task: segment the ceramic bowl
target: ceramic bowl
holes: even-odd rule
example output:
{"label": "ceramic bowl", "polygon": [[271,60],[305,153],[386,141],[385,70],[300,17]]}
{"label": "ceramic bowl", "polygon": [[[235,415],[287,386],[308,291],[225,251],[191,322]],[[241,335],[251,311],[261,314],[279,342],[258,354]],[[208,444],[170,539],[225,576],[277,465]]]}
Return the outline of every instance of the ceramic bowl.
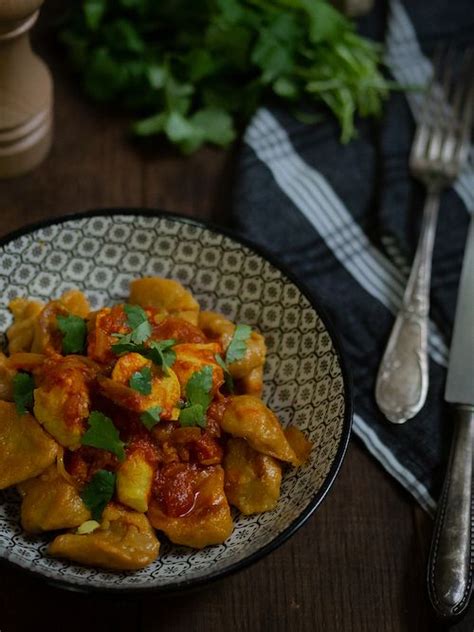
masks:
{"label": "ceramic bowl", "polygon": [[314,444],[310,460],[304,467],[287,469],[283,477],[280,500],[275,510],[247,517],[235,512],[235,529],[225,544],[194,550],[163,541],[159,560],[139,572],[109,572],[49,557],[46,552],[49,538],[24,534],[19,521],[19,498],[15,490],[0,491],[0,558],[65,587],[81,590],[136,591],[175,591],[222,577],[253,562],[282,543],[300,527],[316,509],[332,484],[342,462],[350,433],[351,417],[350,386],[335,331],[317,301],[276,262],[256,248],[217,228],[163,213],[135,209],[131,210],[104,210],[56,219],[18,231],[0,240],[0,331],[5,331],[12,320],[6,304],[15,296],[25,296],[46,301],[75,286],[84,291],[94,309],[121,301],[127,296],[129,281],[139,276],[156,275],[174,278],[192,291],[203,309],[219,311],[232,320],[254,326],[264,334],[268,348],[265,376],[264,400],[285,424],[296,424]]}

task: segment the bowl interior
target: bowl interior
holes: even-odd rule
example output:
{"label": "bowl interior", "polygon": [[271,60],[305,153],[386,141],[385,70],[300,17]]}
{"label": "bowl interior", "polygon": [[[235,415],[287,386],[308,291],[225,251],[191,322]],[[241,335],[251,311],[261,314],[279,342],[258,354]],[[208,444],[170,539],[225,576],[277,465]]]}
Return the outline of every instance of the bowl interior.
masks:
{"label": "bowl interior", "polygon": [[138,572],[110,572],[84,567],[48,557],[46,553],[48,538],[23,534],[19,519],[19,498],[14,490],[0,491],[0,556],[20,566],[73,587],[124,589],[151,588],[174,589],[226,573],[281,541],[314,509],[331,481],[343,454],[350,424],[347,407],[348,395],[338,352],[323,320],[300,289],[275,266],[240,242],[204,226],[164,216],[137,213],[133,214],[103,214],[71,219],[32,230],[5,242],[0,248],[0,330],[4,331],[12,321],[6,305],[14,296],[27,296],[46,301],[76,286],[86,293],[94,309],[123,300],[127,296],[129,280],[139,276],[158,275],[176,279],[192,291],[203,308],[221,312],[232,320],[256,326],[264,335],[269,349],[265,375],[264,401],[274,410],[285,425],[291,422],[304,431],[314,444],[310,462],[302,468],[289,468],[284,474],[280,499],[275,511],[248,517],[235,513],[235,530],[226,543],[197,551],[163,542],[160,558],[152,565]]}

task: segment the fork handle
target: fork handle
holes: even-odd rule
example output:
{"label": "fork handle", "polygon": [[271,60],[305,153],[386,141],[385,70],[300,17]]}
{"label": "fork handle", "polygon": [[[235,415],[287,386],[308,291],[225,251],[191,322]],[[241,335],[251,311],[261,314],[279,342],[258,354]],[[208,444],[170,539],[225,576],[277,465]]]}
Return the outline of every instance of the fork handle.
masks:
{"label": "fork handle", "polygon": [[427,355],[428,321],[432,255],[439,207],[440,193],[438,189],[429,189],[425,201],[421,231],[413,264],[403,299],[402,306],[397,316],[377,375],[375,395],[378,406],[388,420],[399,425],[417,414],[424,404],[428,387],[428,359]]}

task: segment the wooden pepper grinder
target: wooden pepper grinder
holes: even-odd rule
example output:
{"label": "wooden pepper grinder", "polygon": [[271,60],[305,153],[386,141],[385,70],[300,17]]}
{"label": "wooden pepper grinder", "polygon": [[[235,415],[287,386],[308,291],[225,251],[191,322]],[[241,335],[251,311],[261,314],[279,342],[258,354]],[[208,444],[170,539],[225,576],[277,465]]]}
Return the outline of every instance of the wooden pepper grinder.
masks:
{"label": "wooden pepper grinder", "polygon": [[6,178],[22,174],[32,169],[42,161],[51,146],[52,130],[53,89],[51,75],[46,66],[30,48],[29,31],[38,17],[38,9],[44,0],[0,0],[0,178]]}

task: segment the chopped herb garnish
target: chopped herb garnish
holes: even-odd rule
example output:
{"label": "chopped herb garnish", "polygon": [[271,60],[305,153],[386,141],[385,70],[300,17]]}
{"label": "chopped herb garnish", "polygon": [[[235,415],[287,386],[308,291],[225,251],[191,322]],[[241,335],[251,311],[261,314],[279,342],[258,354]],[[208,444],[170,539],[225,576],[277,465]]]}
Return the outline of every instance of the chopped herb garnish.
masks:
{"label": "chopped herb garnish", "polygon": [[35,386],[35,384],[33,376],[25,372],[17,372],[13,378],[13,395],[18,414],[22,415],[27,412],[27,408],[32,405],[34,400],[33,393]]}
{"label": "chopped herb garnish", "polygon": [[251,327],[247,325],[239,324],[235,328],[230,344],[227,348],[225,360],[227,365],[229,365],[236,361],[240,360],[245,356],[247,349],[247,342],[251,334]]}
{"label": "chopped herb garnish", "polygon": [[108,450],[117,456],[121,462],[125,459],[124,443],[120,438],[118,431],[109,417],[98,411],[92,411],[88,418],[89,428],[82,437],[81,442],[84,445],[90,446],[101,449]]}
{"label": "chopped herb garnish", "polygon": [[134,390],[144,395],[150,395],[152,391],[152,377],[151,368],[145,365],[141,370],[134,372],[129,381],[129,386]]}
{"label": "chopped herb garnish", "polygon": [[172,339],[166,339],[168,340],[155,341],[151,341],[149,347],[146,351],[146,357],[150,358],[157,365],[162,367],[164,373],[168,376],[168,370],[174,363],[176,359],[176,355],[172,348],[176,343],[176,340]]}
{"label": "chopped herb garnish", "polygon": [[111,347],[113,352],[117,355],[121,355],[125,353],[133,352],[138,353],[151,360],[156,365],[161,367],[164,373],[168,375],[168,370],[174,363],[176,359],[176,355],[172,348],[176,344],[176,340],[170,339],[159,341],[154,340],[149,343],[149,347],[142,344],[137,344],[131,341],[131,334],[124,335],[118,334],[114,334],[120,340]]}
{"label": "chopped herb garnish", "polygon": [[113,496],[115,488],[116,475],[112,472],[105,470],[98,470],[93,476],[90,482],[84,488],[81,493],[82,500],[91,512],[92,519],[96,521],[100,521],[103,512],[106,506]]}
{"label": "chopped herb garnish", "polygon": [[124,309],[127,316],[127,323],[131,330],[130,336],[130,340],[132,343],[141,344],[149,338],[152,330],[146,312],[139,306],[125,304]]}
{"label": "chopped herb garnish", "polygon": [[60,331],[63,335],[62,340],[62,351],[64,355],[73,354],[79,354],[83,353],[85,345],[87,333],[87,328],[86,321],[82,318],[72,314],[67,315],[57,315],[57,324]]}
{"label": "chopped herb garnish", "polygon": [[150,408],[144,412],[140,415],[140,419],[147,429],[150,430],[160,421],[160,417],[162,410],[161,406],[156,406]]}
{"label": "chopped herb garnish", "polygon": [[218,365],[223,369],[225,384],[229,392],[232,393],[234,392],[234,381],[232,376],[230,373],[227,365],[219,354],[215,354],[215,359]]}
{"label": "chopped herb garnish", "polygon": [[206,415],[207,409],[212,400],[213,369],[211,365],[206,365],[201,370],[194,373],[187,382],[185,393],[186,393],[187,403],[185,407],[181,410],[179,418],[180,424],[184,426],[191,426],[198,425],[202,427],[206,427]]}

